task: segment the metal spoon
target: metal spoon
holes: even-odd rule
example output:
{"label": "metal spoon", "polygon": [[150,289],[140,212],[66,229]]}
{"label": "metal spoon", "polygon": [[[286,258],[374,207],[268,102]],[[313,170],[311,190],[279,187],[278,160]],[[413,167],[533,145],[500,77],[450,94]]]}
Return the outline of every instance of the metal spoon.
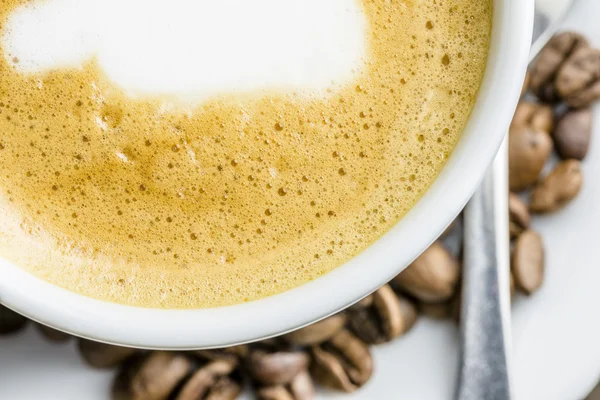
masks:
{"label": "metal spoon", "polygon": [[[508,148],[506,138],[494,163],[466,208],[464,214],[464,268],[461,319],[461,359],[456,396],[456,400],[511,400],[513,393],[510,372],[510,275],[508,217]],[[534,59],[559,26],[576,0],[536,0],[536,15],[530,61]]]}

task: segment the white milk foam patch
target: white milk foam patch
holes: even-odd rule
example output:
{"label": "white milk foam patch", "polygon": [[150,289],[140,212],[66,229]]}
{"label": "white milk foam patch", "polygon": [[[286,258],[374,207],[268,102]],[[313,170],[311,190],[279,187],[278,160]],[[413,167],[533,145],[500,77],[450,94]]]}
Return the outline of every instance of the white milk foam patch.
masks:
{"label": "white milk foam patch", "polygon": [[198,100],[218,94],[272,88],[314,91],[323,95],[325,89],[352,79],[354,73],[362,67],[366,50],[366,20],[358,0],[79,0],[49,0],[24,6],[11,15],[4,39],[5,57],[19,60],[17,66],[24,72],[37,72],[49,69],[78,66],[95,56],[109,78],[132,95],[172,95],[188,97]]}

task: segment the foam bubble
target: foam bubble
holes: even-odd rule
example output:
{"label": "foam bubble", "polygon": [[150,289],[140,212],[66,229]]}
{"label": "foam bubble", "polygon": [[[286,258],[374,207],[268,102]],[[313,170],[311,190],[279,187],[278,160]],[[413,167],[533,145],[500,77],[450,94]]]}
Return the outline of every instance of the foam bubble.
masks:
{"label": "foam bubble", "polygon": [[170,0],[166,8],[164,0],[55,0],[22,7],[11,15],[4,40],[5,54],[17,58],[22,71],[35,72],[67,66],[80,66],[94,56],[111,79],[130,93],[143,94],[169,94],[203,99],[216,94],[276,87],[324,92],[333,82],[342,83],[353,78],[353,72],[362,67],[365,50],[365,18],[358,0],[222,0],[216,1]]}

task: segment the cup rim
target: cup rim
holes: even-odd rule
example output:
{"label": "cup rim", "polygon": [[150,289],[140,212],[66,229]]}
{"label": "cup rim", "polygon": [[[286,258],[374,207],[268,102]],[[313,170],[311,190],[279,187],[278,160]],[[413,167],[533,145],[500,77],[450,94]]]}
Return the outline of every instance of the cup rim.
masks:
{"label": "cup rim", "polygon": [[280,294],[243,304],[216,308],[185,310],[152,309],[115,304],[83,296],[51,284],[4,260],[0,260],[0,299],[4,305],[34,320],[75,335],[103,342],[142,348],[178,350],[223,347],[263,339],[285,333],[317,321],[337,312],[367,296],[398,274],[438,237],[463,208],[491,163],[506,133],[520,95],[529,54],[533,24],[534,0],[495,0],[491,44],[484,79],[474,108],[466,128],[448,162],[430,188],[414,207],[388,232],[356,257],[332,271],[304,285]]}

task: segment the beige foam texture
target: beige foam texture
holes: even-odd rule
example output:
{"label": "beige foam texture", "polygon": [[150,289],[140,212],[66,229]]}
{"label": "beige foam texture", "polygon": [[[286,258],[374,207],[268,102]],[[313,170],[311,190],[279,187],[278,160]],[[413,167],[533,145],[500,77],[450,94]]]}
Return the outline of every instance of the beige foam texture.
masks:
{"label": "beige foam texture", "polygon": [[[164,99],[130,100],[92,62],[80,70],[60,70],[37,75],[24,75],[0,57],[0,202],[0,253],[54,284],[95,298],[132,305],[171,308],[213,307],[245,302],[288,290],[323,275],[358,254],[393,226],[425,192],[444,165],[468,120],[483,76],[491,30],[491,2],[475,0],[408,0],[403,1],[365,0],[361,3],[369,24],[366,66],[350,84],[335,88],[324,98],[283,91],[256,92],[213,97],[190,112]],[[1,12],[3,21],[22,1],[6,1]]]}

